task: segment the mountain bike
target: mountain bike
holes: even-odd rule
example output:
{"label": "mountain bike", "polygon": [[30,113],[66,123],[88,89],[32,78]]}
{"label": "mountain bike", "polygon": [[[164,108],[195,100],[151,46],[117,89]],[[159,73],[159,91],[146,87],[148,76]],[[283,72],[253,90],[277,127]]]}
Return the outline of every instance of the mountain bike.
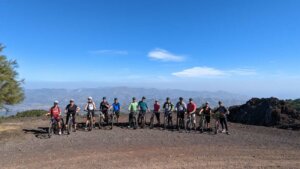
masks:
{"label": "mountain bike", "polygon": [[172,116],[172,112],[171,111],[169,112],[165,112],[164,117],[164,129],[167,129],[167,127],[173,127]]}
{"label": "mountain bike", "polygon": [[192,129],[196,130],[196,126],[194,122],[195,120],[195,113],[189,113],[187,117],[186,128],[184,129],[188,129],[190,132]]}
{"label": "mountain bike", "polygon": [[138,120],[139,124],[140,122],[140,127],[143,128],[145,127],[146,116],[146,112],[142,111],[140,111],[139,113]]}
{"label": "mountain bike", "polygon": [[204,113],[202,113],[201,115],[200,113],[199,127],[201,133],[205,132],[204,131],[205,125],[207,123],[206,120]]}
{"label": "mountain bike", "polygon": [[[59,128],[58,123],[53,117],[52,119],[51,117],[49,126],[48,131],[48,136],[50,139],[53,134],[58,134]],[[63,135],[64,127],[63,129],[64,123],[64,122],[62,118],[61,117],[60,122],[62,127],[61,130],[61,131]]]}
{"label": "mountain bike", "polygon": [[181,128],[187,129],[185,127],[184,116],[180,115],[181,113],[185,113],[183,112],[177,112],[177,129],[179,132]]}
{"label": "mountain bike", "polygon": [[220,122],[219,117],[220,119],[220,114],[219,113],[215,113],[214,116],[215,121],[214,126],[214,133],[217,134],[219,130]]}
{"label": "mountain bike", "polygon": [[153,110],[151,115],[150,122],[150,129],[153,129],[154,127],[154,123],[155,113]]}
{"label": "mountain bike", "polygon": [[87,126],[86,126],[88,130],[88,131],[92,131],[93,129],[94,124],[93,115],[92,111],[85,110],[83,111],[87,112]]}
{"label": "mountain bike", "polygon": [[117,118],[115,112],[112,111],[110,114],[110,119],[111,129],[113,129],[113,125],[117,122]]}
{"label": "mountain bike", "polygon": [[71,134],[72,126],[74,130],[72,131],[76,131],[75,126],[76,125],[72,122],[74,122],[74,118],[72,113],[71,112],[69,118],[67,122],[66,131],[69,136],[70,132]]}
{"label": "mountain bike", "polygon": [[137,124],[138,126],[137,121],[137,116],[136,118],[137,114],[136,112],[132,112],[129,114],[130,118],[129,123],[129,127],[132,126],[133,126],[133,129],[137,129]]}
{"label": "mountain bike", "polygon": [[105,124],[104,126],[105,120],[105,116],[103,112],[101,111],[100,110],[99,116],[99,120],[98,124],[99,128],[100,129],[104,128]]}

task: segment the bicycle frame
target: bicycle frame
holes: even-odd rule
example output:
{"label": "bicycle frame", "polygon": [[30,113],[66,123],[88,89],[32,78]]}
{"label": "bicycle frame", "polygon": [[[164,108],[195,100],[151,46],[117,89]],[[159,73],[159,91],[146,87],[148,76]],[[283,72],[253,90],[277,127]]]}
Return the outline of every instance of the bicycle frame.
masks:
{"label": "bicycle frame", "polygon": [[168,125],[169,128],[171,123],[171,126],[173,126],[172,117],[172,112],[165,112],[164,117],[164,129],[166,129]]}
{"label": "bicycle frame", "polygon": [[73,123],[73,118],[74,118],[71,112],[67,123],[67,133],[70,134],[71,129],[74,124]]}
{"label": "bicycle frame", "polygon": [[205,124],[207,124],[205,117],[206,116],[202,113],[201,115],[200,113],[199,127],[201,132],[205,132],[204,131]]}
{"label": "bicycle frame", "polygon": [[184,117],[182,117],[184,118],[180,117],[179,113],[183,113],[181,112],[177,112],[177,130],[180,130],[181,127],[185,129],[186,129],[185,126]]}
{"label": "bicycle frame", "polygon": [[196,117],[195,118],[195,113],[190,113],[189,115],[188,113],[186,124],[186,128],[185,129],[189,128],[187,129],[191,130],[193,127],[195,131],[196,129],[195,130],[196,126],[194,122]]}

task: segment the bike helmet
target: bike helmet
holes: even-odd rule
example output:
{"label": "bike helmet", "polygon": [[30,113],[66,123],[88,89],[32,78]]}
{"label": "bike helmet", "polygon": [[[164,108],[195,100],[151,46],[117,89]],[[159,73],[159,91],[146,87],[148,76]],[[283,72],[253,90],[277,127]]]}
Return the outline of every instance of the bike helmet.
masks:
{"label": "bike helmet", "polygon": [[106,97],[103,97],[103,100],[106,100]]}
{"label": "bike helmet", "polygon": [[55,104],[59,104],[59,101],[55,100],[54,103]]}
{"label": "bike helmet", "polygon": [[222,104],[221,100],[220,102],[219,100],[218,104]]}
{"label": "bike helmet", "polygon": [[143,95],[142,99],[146,99],[145,95],[144,97]]}
{"label": "bike helmet", "polygon": [[183,98],[181,97],[179,97],[179,100],[183,100]]}
{"label": "bike helmet", "polygon": [[189,101],[193,101],[193,99],[191,98],[189,98]]}
{"label": "bike helmet", "polygon": [[119,99],[118,98],[114,98],[115,101]]}
{"label": "bike helmet", "polygon": [[88,97],[88,100],[93,100],[93,98],[92,97]]}
{"label": "bike helmet", "polygon": [[74,102],[74,99],[70,99],[70,102]]}
{"label": "bike helmet", "polygon": [[134,98],[133,96],[132,100],[136,100],[135,96]]}
{"label": "bike helmet", "polygon": [[167,96],[166,100],[170,100],[169,96],[168,98]]}

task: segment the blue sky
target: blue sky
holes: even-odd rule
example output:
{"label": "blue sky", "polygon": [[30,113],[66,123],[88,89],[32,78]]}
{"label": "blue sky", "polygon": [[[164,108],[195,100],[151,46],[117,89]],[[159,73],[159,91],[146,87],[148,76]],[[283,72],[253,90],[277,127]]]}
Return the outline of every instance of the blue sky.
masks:
{"label": "blue sky", "polygon": [[91,0],[87,1],[79,0],[0,0],[0,42],[7,46],[4,53],[11,59],[17,59],[19,66],[20,78],[26,78],[25,88],[40,88],[45,87],[68,88],[107,86],[131,86],[163,88],[176,88],[190,90],[201,90],[215,91],[220,90],[260,97],[275,96],[287,98],[300,97],[300,71],[299,67],[300,55],[300,1],[294,0],[151,0]]}

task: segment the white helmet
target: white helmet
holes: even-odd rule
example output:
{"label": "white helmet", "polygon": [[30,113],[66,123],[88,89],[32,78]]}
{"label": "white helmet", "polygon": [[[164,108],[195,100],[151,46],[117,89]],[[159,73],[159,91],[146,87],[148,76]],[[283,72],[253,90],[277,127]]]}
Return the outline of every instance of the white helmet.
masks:
{"label": "white helmet", "polygon": [[93,98],[92,97],[88,97],[88,100],[93,100]]}
{"label": "white helmet", "polygon": [[55,104],[59,104],[59,101],[55,100],[54,103]]}

